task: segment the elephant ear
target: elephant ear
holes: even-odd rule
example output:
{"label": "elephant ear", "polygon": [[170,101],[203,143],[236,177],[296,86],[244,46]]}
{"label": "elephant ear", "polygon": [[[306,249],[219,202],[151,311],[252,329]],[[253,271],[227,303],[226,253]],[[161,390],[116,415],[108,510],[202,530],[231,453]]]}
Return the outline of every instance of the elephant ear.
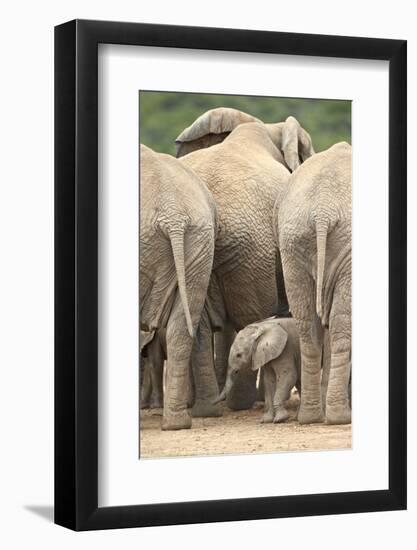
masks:
{"label": "elephant ear", "polygon": [[286,163],[292,172],[300,165],[300,160],[303,162],[313,155],[315,154],[312,144],[311,136],[305,131],[294,117],[289,116],[284,123],[282,131],[282,150]]}
{"label": "elephant ear", "polygon": [[260,328],[260,333],[256,341],[254,351],[252,355],[252,369],[257,370],[269,362],[279,357],[283,351],[286,345],[288,337],[287,333],[278,323],[272,326],[270,325],[264,329]]}
{"label": "elephant ear", "polygon": [[207,148],[223,141],[238,125],[249,122],[260,122],[258,119],[244,112],[231,108],[216,108],[206,112],[199,117],[176,138],[176,154],[177,158],[181,157],[196,150]]}

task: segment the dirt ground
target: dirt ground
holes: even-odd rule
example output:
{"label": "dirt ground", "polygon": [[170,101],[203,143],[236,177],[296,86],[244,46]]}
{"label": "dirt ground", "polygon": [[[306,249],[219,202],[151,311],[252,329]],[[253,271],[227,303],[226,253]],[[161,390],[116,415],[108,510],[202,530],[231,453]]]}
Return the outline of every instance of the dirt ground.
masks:
{"label": "dirt ground", "polygon": [[140,422],[140,458],[147,458],[186,456],[201,456],[227,454],[260,453],[268,452],[337,449],[351,448],[351,425],[330,426],[325,424],[299,425],[295,420],[298,403],[298,397],[295,393],[289,403],[291,418],[284,424],[261,424],[260,420],[263,412],[263,403],[257,403],[252,410],[232,411],[225,407],[223,417],[215,418],[193,418],[193,429],[176,431],[161,431],[162,409],[142,410]]}

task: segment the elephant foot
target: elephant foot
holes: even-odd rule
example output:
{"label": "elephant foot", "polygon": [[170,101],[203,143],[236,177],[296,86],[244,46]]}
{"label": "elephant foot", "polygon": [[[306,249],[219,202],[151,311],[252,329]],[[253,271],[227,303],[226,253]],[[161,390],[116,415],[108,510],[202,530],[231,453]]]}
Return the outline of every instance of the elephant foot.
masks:
{"label": "elephant foot", "polygon": [[300,424],[305,424],[320,423],[324,421],[324,417],[321,406],[310,407],[306,407],[301,404],[298,412],[297,419]]}
{"label": "elephant foot", "polygon": [[269,412],[265,412],[261,418],[261,423],[272,423],[274,419],[273,414],[272,412],[268,411]]}
{"label": "elephant foot", "polygon": [[332,406],[328,404],[326,408],[326,424],[351,424],[351,409],[347,406]]}
{"label": "elephant foot", "polygon": [[141,400],[140,404],[140,408],[141,410],[148,409],[150,408],[150,404],[149,401],[143,401]]}
{"label": "elephant foot", "polygon": [[223,415],[223,407],[219,404],[214,404],[208,400],[197,399],[194,404],[192,408],[192,417],[219,417]]}
{"label": "elephant foot", "polygon": [[280,409],[276,411],[273,421],[275,423],[281,423],[286,421],[289,419],[289,415],[286,409]]}
{"label": "elephant foot", "polygon": [[192,424],[192,419],[188,412],[186,411],[174,412],[164,413],[162,421],[162,430],[171,430],[190,429]]}

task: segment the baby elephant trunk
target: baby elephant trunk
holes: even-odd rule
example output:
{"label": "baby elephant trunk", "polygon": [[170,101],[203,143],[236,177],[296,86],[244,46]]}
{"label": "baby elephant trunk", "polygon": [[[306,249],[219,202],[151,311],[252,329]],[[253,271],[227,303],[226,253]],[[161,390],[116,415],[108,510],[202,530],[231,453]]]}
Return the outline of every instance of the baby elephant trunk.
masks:
{"label": "baby elephant trunk", "polygon": [[222,401],[226,400],[226,399],[232,388],[233,384],[232,378],[231,377],[229,373],[228,374],[226,380],[225,385],[222,391],[219,395],[213,402],[213,404],[216,404]]}

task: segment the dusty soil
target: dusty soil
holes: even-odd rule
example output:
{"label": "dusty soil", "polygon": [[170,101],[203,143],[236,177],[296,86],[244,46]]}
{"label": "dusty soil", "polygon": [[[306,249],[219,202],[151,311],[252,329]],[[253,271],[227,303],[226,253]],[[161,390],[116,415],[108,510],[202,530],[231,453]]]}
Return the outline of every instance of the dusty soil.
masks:
{"label": "dusty soil", "polygon": [[252,410],[232,411],[225,407],[223,418],[193,418],[193,429],[176,431],[161,431],[162,409],[142,410],[140,424],[141,458],[148,458],[197,455],[201,456],[225,454],[258,453],[280,451],[293,451],[351,448],[351,425],[330,426],[325,424],[299,425],[295,420],[298,403],[298,396],[294,394],[289,403],[291,416],[288,422],[281,424],[261,424],[260,420],[263,412],[263,403],[257,403]]}

